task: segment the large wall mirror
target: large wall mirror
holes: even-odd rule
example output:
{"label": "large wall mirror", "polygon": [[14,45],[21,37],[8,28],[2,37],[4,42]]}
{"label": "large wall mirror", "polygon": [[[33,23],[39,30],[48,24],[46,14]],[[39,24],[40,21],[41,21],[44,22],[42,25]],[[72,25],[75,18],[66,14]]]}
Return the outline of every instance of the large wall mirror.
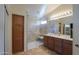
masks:
{"label": "large wall mirror", "polygon": [[64,34],[66,35],[70,35],[71,38],[73,38],[73,23],[69,23],[71,24],[64,24],[64,28],[63,26],[64,30]]}

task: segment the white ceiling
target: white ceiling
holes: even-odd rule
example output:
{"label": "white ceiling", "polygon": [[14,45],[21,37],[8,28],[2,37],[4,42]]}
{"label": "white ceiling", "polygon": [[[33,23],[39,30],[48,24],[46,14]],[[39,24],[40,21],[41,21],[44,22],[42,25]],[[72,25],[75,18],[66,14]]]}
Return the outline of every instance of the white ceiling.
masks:
{"label": "white ceiling", "polygon": [[62,4],[47,4],[47,9],[46,7],[45,15],[53,11]]}
{"label": "white ceiling", "polygon": [[62,5],[57,8],[55,9],[57,10],[52,11],[51,14],[53,15],[64,12],[65,11],[69,10],[73,10],[73,8],[72,4],[64,4]]}
{"label": "white ceiling", "polygon": [[11,6],[11,10],[18,9],[16,10],[20,9],[20,10],[28,12],[28,14],[33,15],[37,15],[40,11],[40,10],[43,5],[41,4],[12,4],[14,5],[9,5]]}
{"label": "white ceiling", "polygon": [[60,5],[56,4],[45,4],[47,5],[43,4],[13,4],[15,5],[11,5],[12,10],[13,9],[17,9],[18,11],[18,9],[22,10],[27,11],[29,15],[34,16],[41,17],[45,15],[46,14],[47,14],[55,9]]}

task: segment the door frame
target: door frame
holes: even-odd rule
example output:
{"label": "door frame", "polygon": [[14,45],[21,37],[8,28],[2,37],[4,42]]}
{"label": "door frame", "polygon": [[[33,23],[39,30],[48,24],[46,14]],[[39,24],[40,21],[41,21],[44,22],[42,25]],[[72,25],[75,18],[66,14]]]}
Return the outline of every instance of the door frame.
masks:
{"label": "door frame", "polygon": [[[23,41],[26,41],[24,40],[24,16],[23,15],[19,15],[19,14],[12,14],[12,41],[13,41],[13,15],[16,15],[16,16],[22,16],[23,17]],[[13,53],[13,42],[12,42],[12,54],[15,54]],[[24,51],[24,44],[23,44],[23,51]],[[25,42],[24,42],[25,43]]]}

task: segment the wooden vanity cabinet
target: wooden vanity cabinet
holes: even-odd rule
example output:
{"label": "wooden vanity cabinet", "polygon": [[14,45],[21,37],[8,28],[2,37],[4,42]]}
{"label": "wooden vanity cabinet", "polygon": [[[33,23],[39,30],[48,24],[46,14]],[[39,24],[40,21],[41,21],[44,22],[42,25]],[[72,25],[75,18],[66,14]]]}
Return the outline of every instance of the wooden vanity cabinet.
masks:
{"label": "wooden vanity cabinet", "polygon": [[63,54],[66,55],[72,55],[72,41],[67,40],[63,40]]}
{"label": "wooden vanity cabinet", "polygon": [[62,46],[63,48],[62,43],[63,40],[59,38],[55,38],[55,51],[60,54],[61,54],[63,53]]}
{"label": "wooden vanity cabinet", "polygon": [[44,36],[44,46],[45,46],[53,51],[54,51],[60,54],[67,55],[72,55],[72,41],[59,38],[47,36]]}
{"label": "wooden vanity cabinet", "polygon": [[48,48],[51,48],[49,49],[54,50],[55,44],[54,46],[55,41],[54,43],[54,39],[55,38],[51,37],[50,38],[48,41]]}
{"label": "wooden vanity cabinet", "polygon": [[48,36],[44,36],[44,46],[48,47],[48,41],[49,37]]}
{"label": "wooden vanity cabinet", "polygon": [[54,38],[48,36],[44,36],[44,46],[45,46],[51,49],[52,50],[54,50]]}

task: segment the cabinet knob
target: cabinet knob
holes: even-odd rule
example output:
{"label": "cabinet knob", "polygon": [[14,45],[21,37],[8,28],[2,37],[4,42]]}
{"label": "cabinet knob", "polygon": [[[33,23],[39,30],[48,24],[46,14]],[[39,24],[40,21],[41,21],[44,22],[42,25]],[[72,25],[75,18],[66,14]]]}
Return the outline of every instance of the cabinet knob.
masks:
{"label": "cabinet knob", "polygon": [[79,44],[75,44],[75,46],[79,48]]}

